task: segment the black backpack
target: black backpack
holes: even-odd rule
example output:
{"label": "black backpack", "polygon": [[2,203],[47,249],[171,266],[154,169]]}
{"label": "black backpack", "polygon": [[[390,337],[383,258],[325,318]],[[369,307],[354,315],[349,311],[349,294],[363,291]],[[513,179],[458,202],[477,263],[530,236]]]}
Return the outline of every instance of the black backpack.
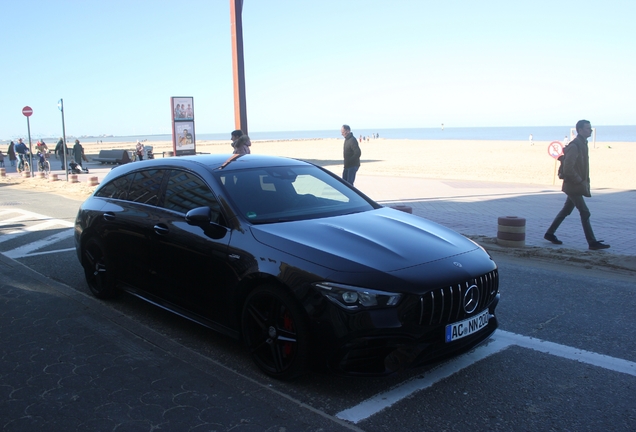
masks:
{"label": "black backpack", "polygon": [[564,174],[563,169],[564,171],[565,152],[564,154],[558,157],[557,159],[560,163],[557,173],[559,179],[564,179]]}

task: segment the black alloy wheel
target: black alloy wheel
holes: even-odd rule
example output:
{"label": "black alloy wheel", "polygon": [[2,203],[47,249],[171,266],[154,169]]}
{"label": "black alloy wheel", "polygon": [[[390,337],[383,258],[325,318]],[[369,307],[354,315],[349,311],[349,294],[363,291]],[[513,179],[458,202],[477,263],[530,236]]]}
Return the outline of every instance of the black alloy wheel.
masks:
{"label": "black alloy wheel", "polygon": [[84,269],[85,278],[90,290],[95,297],[102,299],[106,299],[114,297],[118,292],[116,288],[114,272],[111,262],[101,241],[96,238],[91,238],[86,243],[83,249],[83,254],[82,265]]}
{"label": "black alloy wheel", "polygon": [[242,328],[244,341],[254,361],[264,373],[276,379],[289,380],[304,374],[307,370],[309,354],[309,335],[308,328],[301,309],[290,295],[277,286],[271,285],[265,285],[254,290],[248,297],[244,305],[242,316]]}

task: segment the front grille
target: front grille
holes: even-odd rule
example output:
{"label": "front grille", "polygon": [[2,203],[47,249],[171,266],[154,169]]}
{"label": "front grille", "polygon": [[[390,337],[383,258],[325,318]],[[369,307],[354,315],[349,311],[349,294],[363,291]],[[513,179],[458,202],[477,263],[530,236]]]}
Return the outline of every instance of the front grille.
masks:
{"label": "front grille", "polygon": [[[498,271],[495,270],[484,275],[456,284],[436,289],[431,291],[420,297],[420,325],[435,325],[452,323],[464,319],[481,311],[494,300],[498,291]],[[478,304],[474,311],[469,314],[464,311],[464,297],[469,287],[474,285],[479,289]]]}

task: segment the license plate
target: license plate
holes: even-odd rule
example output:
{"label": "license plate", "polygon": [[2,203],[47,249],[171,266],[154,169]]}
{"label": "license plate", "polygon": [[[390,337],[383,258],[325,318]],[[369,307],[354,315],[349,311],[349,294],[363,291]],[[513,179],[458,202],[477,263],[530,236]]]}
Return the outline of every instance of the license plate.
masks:
{"label": "license plate", "polygon": [[480,314],[460,322],[450,324],[446,326],[445,339],[446,342],[451,342],[470,335],[477,332],[488,325],[490,315],[488,309],[487,309]]}

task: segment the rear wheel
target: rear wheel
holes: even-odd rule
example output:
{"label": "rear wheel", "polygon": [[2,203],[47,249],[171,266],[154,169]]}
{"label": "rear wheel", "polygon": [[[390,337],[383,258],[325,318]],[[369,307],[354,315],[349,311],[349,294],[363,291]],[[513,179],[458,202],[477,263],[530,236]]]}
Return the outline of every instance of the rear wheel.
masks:
{"label": "rear wheel", "polygon": [[82,264],[84,270],[86,281],[92,294],[96,297],[102,299],[106,299],[114,297],[118,292],[116,288],[114,270],[111,259],[107,256],[106,251],[101,241],[96,238],[91,238],[86,243],[83,249]]}
{"label": "rear wheel", "polygon": [[309,356],[309,331],[301,309],[291,295],[274,285],[265,285],[254,290],[248,297],[244,305],[242,316],[242,330],[245,343],[254,361],[265,374],[277,379],[287,380],[295,378],[306,372]]}

